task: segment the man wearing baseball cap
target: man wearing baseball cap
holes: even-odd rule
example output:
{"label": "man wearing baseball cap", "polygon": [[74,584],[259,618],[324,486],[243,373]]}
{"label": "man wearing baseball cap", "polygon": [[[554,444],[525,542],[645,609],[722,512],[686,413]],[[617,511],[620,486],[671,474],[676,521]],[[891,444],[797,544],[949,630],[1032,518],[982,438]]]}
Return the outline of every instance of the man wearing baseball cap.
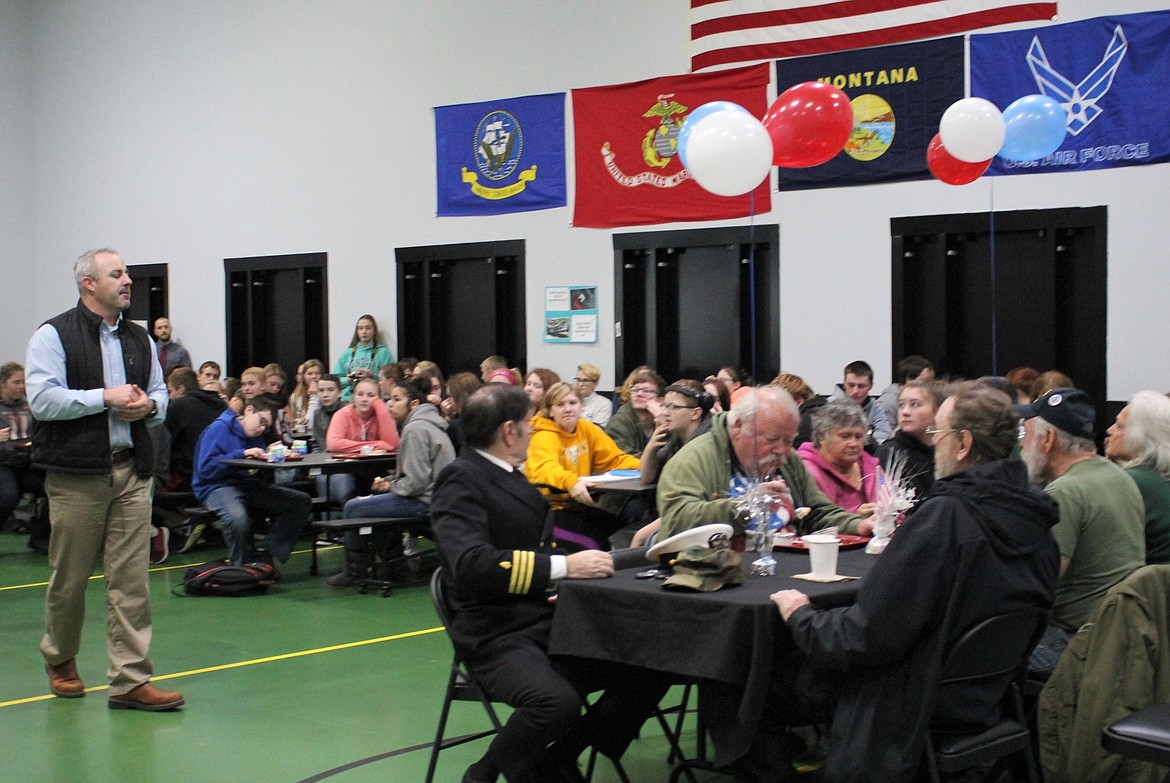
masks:
{"label": "man wearing baseball cap", "polygon": [[1023,421],[1021,453],[1031,480],[1040,485],[1060,504],[1060,522],[1051,529],[1060,549],[1060,579],[1049,627],[1030,658],[1029,669],[1043,677],[1052,672],[1072,635],[1086,622],[1108,589],[1145,564],[1144,505],[1135,482],[1122,470],[1097,454],[1095,442],[1095,410],[1087,393],[1073,388],[1063,387],[1050,390],[1029,405],[1015,406]]}

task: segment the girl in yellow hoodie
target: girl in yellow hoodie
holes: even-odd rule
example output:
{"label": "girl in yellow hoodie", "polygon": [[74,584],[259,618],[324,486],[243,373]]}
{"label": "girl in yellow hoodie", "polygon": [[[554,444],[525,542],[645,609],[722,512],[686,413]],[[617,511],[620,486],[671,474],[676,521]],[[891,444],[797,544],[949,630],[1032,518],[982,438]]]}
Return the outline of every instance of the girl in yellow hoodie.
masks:
{"label": "girl in yellow hoodie", "polygon": [[[549,387],[532,422],[534,428],[525,465],[525,474],[532,483],[553,487],[552,491],[543,488],[555,512],[554,521],[561,546],[571,551],[586,548],[607,549],[606,538],[628,521],[600,509],[589,493],[589,485],[581,477],[600,474],[615,469],[639,469],[640,458],[624,453],[602,429],[581,417],[582,402],[568,383],[560,382]],[[554,490],[567,493],[567,499]]]}

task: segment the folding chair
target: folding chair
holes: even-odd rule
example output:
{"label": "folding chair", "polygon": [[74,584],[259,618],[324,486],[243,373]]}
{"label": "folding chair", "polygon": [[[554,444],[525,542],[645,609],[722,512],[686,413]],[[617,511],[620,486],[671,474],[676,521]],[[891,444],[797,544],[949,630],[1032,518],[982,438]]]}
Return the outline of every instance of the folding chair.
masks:
{"label": "folding chair", "polygon": [[[1131,758],[1152,762],[1160,766],[1170,768],[1170,704],[1156,704],[1132,713],[1128,716],[1104,728],[1102,734],[1102,746],[1108,751]],[[1170,783],[1170,770],[1163,779],[1163,783]]]}
{"label": "folding chair", "polygon": [[1027,781],[1037,783],[1039,778],[1032,752],[1031,736],[1022,704],[1020,685],[1027,656],[1038,639],[1047,621],[1047,610],[1034,608],[999,615],[986,619],[964,633],[945,655],[941,669],[939,685],[995,678],[1011,673],[1013,677],[1004,701],[1005,715],[997,724],[978,734],[954,736],[927,732],[925,762],[931,781],[937,783],[942,776],[960,772],[1016,754],[1023,756]]}
{"label": "folding chair", "polygon": [[[439,721],[424,783],[433,783],[439,754],[443,750],[493,735],[500,730],[501,724],[490,698],[478,684],[470,670],[461,659],[458,651],[454,651]],[[451,738],[445,738],[446,725],[453,701],[468,701],[479,702],[485,710],[492,725],[492,729]],[[449,628],[452,615],[442,579],[443,568],[439,567],[433,572],[430,583],[432,603],[445,628]]]}

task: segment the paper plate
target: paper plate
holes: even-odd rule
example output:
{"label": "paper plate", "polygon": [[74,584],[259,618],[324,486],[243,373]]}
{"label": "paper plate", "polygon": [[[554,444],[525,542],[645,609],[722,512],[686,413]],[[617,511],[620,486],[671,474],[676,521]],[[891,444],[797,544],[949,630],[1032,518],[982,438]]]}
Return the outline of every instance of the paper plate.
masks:
{"label": "paper plate", "polygon": [[708,546],[710,537],[718,533],[722,533],[730,538],[734,531],[731,525],[724,523],[714,523],[705,525],[681,532],[657,543],[646,552],[647,559],[652,561],[656,560],[663,554],[681,551],[690,546]]}
{"label": "paper plate", "polygon": [[[840,534],[836,537],[840,540],[839,549],[844,550],[855,549],[867,545],[870,540],[870,537],[842,534]],[[783,543],[774,545],[774,549],[781,549],[795,551],[807,551],[807,547],[802,541],[789,541]]]}

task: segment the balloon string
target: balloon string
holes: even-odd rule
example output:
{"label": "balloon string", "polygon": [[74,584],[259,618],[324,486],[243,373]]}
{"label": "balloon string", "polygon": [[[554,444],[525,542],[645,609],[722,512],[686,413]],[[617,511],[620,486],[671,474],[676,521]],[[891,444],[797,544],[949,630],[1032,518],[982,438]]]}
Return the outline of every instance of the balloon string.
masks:
{"label": "balloon string", "polygon": [[989,181],[990,207],[989,217],[990,239],[989,247],[990,257],[990,278],[991,320],[991,375],[998,375],[997,348],[997,317],[996,294],[997,284],[996,261],[996,242],[994,192],[995,177],[990,177]]}
{"label": "balloon string", "polygon": [[755,222],[754,189],[749,194],[749,317],[750,339],[750,364],[752,377],[757,378],[756,311],[755,270],[755,244],[754,240]]}

